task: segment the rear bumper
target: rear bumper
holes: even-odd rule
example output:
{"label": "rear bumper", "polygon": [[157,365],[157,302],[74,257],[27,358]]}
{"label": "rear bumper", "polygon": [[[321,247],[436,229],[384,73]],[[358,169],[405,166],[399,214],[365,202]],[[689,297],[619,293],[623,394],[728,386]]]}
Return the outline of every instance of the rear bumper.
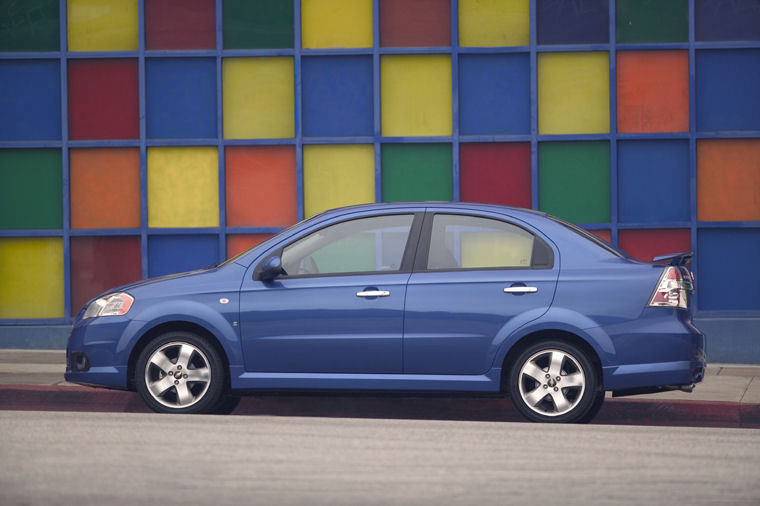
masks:
{"label": "rear bumper", "polygon": [[672,389],[694,384],[702,381],[706,369],[705,336],[690,321],[679,314],[668,314],[664,312],[655,317],[646,319],[646,325],[641,326],[641,321],[636,329],[616,328],[617,333],[611,336],[617,352],[617,363],[603,367],[604,390],[621,391],[639,389],[643,393]]}

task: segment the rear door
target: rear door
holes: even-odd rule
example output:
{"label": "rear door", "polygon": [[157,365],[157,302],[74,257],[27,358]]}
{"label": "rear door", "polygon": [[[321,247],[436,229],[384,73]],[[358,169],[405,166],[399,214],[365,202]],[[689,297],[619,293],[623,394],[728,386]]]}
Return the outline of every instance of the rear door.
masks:
{"label": "rear door", "polygon": [[559,271],[552,248],[540,237],[520,224],[490,215],[459,214],[448,211],[427,213],[413,272],[408,283],[404,324],[404,372],[411,374],[448,374],[469,375],[484,374],[491,368],[499,346],[512,331],[546,312],[552,303]]}

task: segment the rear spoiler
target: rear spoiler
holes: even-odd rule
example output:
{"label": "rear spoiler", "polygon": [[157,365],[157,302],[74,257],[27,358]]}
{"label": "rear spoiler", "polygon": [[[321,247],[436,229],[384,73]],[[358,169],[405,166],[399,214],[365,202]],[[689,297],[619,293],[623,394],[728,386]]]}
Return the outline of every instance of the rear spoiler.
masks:
{"label": "rear spoiler", "polygon": [[678,253],[659,256],[653,258],[653,262],[669,261],[667,265],[678,266],[684,266],[690,261],[693,256],[693,252],[681,252],[683,253]]}

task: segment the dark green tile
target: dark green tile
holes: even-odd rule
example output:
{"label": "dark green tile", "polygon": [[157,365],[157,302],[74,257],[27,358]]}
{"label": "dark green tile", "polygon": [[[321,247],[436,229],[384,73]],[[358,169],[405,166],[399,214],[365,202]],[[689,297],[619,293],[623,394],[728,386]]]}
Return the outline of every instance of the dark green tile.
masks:
{"label": "dark green tile", "polygon": [[225,49],[251,49],[294,48],[294,13],[292,0],[223,0],[223,41]]}
{"label": "dark green tile", "polygon": [[57,149],[1,149],[0,154],[0,229],[62,229],[62,201],[61,152]]}
{"label": "dark green tile", "polygon": [[684,42],[688,41],[688,0],[618,0],[616,4],[616,27],[618,43],[653,43]]}
{"label": "dark green tile", "polygon": [[59,0],[0,0],[0,51],[12,52],[21,51],[58,51],[60,47],[59,6]]}
{"label": "dark green tile", "polygon": [[539,144],[539,200],[540,210],[575,223],[606,223],[610,221],[610,154],[608,142],[546,142]]}
{"label": "dark green tile", "polygon": [[451,201],[453,197],[452,176],[452,150],[450,144],[387,144],[382,147],[382,196],[384,202],[437,201]]}

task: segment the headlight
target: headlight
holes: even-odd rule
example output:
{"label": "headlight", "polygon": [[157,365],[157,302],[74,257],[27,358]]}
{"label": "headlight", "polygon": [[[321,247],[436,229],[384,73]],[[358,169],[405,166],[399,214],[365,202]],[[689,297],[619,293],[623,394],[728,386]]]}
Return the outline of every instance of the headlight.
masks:
{"label": "headlight", "polygon": [[85,319],[95,317],[123,315],[127,313],[134,301],[133,297],[126,293],[114,293],[97,299],[88,306],[83,317]]}

